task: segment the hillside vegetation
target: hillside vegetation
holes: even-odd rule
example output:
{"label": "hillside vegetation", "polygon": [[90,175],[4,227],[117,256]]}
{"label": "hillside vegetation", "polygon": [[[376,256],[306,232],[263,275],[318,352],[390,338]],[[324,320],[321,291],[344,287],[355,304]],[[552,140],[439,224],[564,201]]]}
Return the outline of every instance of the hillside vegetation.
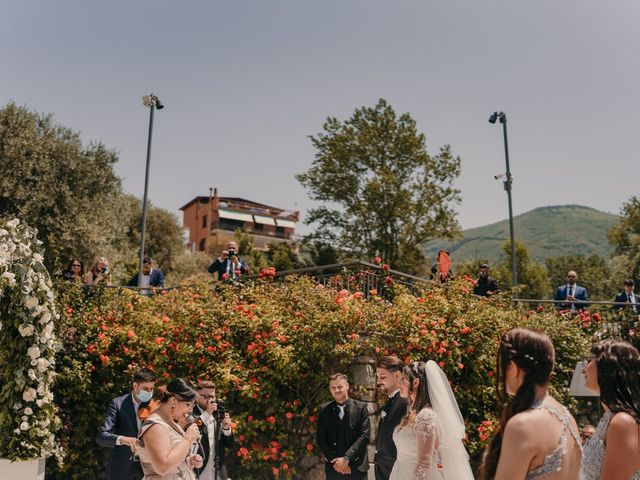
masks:
{"label": "hillside vegetation", "polygon": [[[579,205],[541,207],[514,217],[515,238],[524,242],[532,259],[542,261],[547,258],[571,255],[581,255],[586,256],[594,254],[607,258],[614,250],[607,240],[607,231],[618,222],[619,216]],[[466,260],[481,259],[497,261],[503,258],[502,246],[509,237],[509,224],[507,219],[496,223],[463,231],[463,238],[453,241],[431,241],[425,247],[428,258],[434,258],[438,250],[444,248],[451,252],[452,258],[455,262]]]}

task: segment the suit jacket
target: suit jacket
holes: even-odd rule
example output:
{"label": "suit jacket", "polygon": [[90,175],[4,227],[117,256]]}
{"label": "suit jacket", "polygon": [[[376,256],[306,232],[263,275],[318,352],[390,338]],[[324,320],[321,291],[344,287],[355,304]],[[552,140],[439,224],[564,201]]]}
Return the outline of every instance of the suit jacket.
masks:
{"label": "suit jacket", "polygon": [[394,429],[400,422],[407,411],[407,399],[401,397],[399,392],[387,401],[383,411],[385,415],[381,416],[376,443],[375,468],[375,476],[376,480],[388,480],[397,456],[397,450],[392,437]]}
{"label": "suit jacket", "polygon": [[[634,299],[635,299],[635,303],[632,308],[636,313],[640,313],[640,295],[633,293]],[[615,302],[627,302],[627,292],[622,292],[617,294],[615,298]],[[626,308],[631,308],[631,306],[614,305],[613,308],[620,310]]]}
{"label": "suit jacket", "polygon": [[[226,273],[230,262],[229,258],[222,260],[220,258],[216,258],[212,264],[208,268],[208,272],[212,274],[218,272],[218,279],[222,281],[222,275]],[[248,266],[245,260],[241,258],[238,258],[240,264],[239,268],[242,274],[246,274],[248,271]],[[232,277],[231,273],[229,276]]]}
{"label": "suit jacket", "polygon": [[[573,295],[576,300],[577,301],[563,304],[556,304],[557,308],[562,309],[571,309],[573,303],[576,309],[585,309],[589,307],[588,300],[588,293],[586,288],[574,284],[573,287],[574,290]],[[557,288],[554,296],[554,300],[566,300],[568,292],[568,287],[566,284]]]}
{"label": "suit jacket", "polygon": [[349,460],[349,465],[353,473],[357,470],[360,476],[365,474],[369,468],[367,451],[370,435],[370,424],[367,406],[364,402],[351,399],[346,399],[345,415],[348,421],[347,432],[347,451],[341,456],[335,449],[337,443],[338,429],[340,421],[338,417],[339,408],[334,400],[322,406],[318,415],[316,440],[325,458],[325,468],[326,472],[333,471],[333,466],[329,463],[335,458],[346,456]]}
{"label": "suit jacket", "polygon": [[[219,471],[226,463],[225,448],[230,448],[234,446],[234,440],[233,433],[230,435],[224,435],[218,427],[217,421],[215,434],[217,439],[216,445],[217,455],[217,463],[216,467]],[[206,465],[211,454],[215,455],[215,452],[211,452],[211,447],[209,441],[209,434],[207,425],[205,424],[201,429],[201,436],[200,441],[204,451],[203,460],[203,466],[199,469],[196,470],[198,475],[200,475]],[[197,417],[202,415],[203,411],[198,405],[195,405],[193,409],[193,415]]]}
{"label": "suit jacket", "polygon": [[[153,287],[160,287],[160,288],[164,287],[164,277],[162,271],[158,269],[153,268],[151,272],[150,279],[150,286]],[[126,286],[138,287],[138,277],[139,273],[136,273],[131,279]]]}
{"label": "suit jacket", "polygon": [[107,470],[107,480],[140,480],[144,476],[139,462],[131,461],[132,453],[129,447],[125,445],[116,445],[117,436],[138,437],[138,430],[137,415],[131,393],[112,399],[106,412],[103,425],[98,428],[96,440],[99,445],[111,449]]}

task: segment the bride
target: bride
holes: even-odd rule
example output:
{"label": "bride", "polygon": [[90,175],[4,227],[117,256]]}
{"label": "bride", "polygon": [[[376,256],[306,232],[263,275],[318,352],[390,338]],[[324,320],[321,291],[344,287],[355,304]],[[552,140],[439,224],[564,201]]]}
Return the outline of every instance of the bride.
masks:
{"label": "bride", "polygon": [[465,432],[464,423],[452,391],[445,375],[435,362],[414,362],[404,367],[399,394],[408,400],[407,414],[395,430],[393,436],[398,454],[390,476],[390,480],[473,480],[473,475],[470,467],[467,453],[462,442]]}

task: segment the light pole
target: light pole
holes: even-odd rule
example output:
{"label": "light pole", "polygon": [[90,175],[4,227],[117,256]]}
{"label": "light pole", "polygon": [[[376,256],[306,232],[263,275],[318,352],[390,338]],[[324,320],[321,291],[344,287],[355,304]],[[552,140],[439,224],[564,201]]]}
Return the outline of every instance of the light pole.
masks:
{"label": "light pole", "polygon": [[[494,112],[489,118],[490,124],[495,124],[497,119],[503,126],[503,130],[506,166],[505,179],[503,184],[508,196],[509,221],[510,235],[512,282],[512,286],[516,287],[518,283],[517,277],[516,262],[515,247],[514,230],[512,204],[512,197],[511,193],[512,189],[512,178],[510,170],[508,148],[507,125],[507,118],[505,113],[501,112]],[[502,176],[496,176],[496,179],[500,178]]]}
{"label": "light pole", "polygon": [[153,127],[154,111],[157,107],[158,110],[165,108],[163,104],[162,104],[157,96],[152,93],[148,95],[143,96],[143,104],[150,109],[148,140],[146,160],[145,181],[142,208],[141,233],[141,239],[139,263],[138,282],[138,286],[141,287],[143,279],[143,261],[145,256],[144,252],[145,248],[146,218],[147,210],[148,186],[150,163]]}

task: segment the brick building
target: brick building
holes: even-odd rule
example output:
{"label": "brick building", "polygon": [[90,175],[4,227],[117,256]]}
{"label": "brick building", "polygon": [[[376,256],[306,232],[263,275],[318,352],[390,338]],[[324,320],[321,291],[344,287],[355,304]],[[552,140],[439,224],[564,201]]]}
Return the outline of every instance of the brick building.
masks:
{"label": "brick building", "polygon": [[288,211],[241,198],[231,197],[219,197],[216,189],[212,189],[209,196],[197,196],[181,208],[183,212],[183,226],[189,230],[188,247],[193,251],[203,251],[218,255],[228,241],[235,239],[234,232],[239,228],[244,230],[250,235],[255,248],[264,251],[268,249],[268,244],[282,242],[294,243],[295,237],[295,227],[299,219],[299,212]]}

